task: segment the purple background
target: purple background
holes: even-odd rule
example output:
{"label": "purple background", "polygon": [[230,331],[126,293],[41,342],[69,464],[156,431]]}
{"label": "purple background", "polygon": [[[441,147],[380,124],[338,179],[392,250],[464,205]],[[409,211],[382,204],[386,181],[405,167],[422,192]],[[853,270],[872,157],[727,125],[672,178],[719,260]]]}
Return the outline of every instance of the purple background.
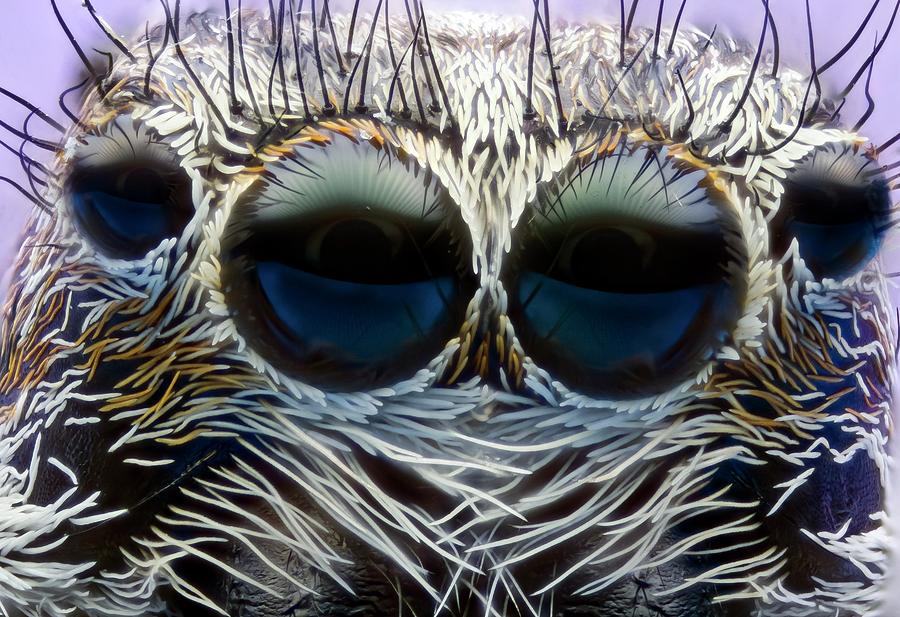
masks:
{"label": "purple background", "polygon": [[[0,21],[0,85],[28,98],[61,121],[66,120],[55,105],[59,91],[74,84],[81,67],[55,20],[48,1],[1,0],[4,12]],[[900,82],[897,78],[900,59],[900,32],[895,32],[878,57],[872,81],[872,95],[878,104],[864,131],[877,145],[900,130],[896,103],[900,98]],[[715,23],[720,30],[756,42],[764,14],[761,0],[689,0],[683,22],[709,31]],[[868,0],[811,0],[818,62],[823,62],[840,49],[854,32],[870,6]],[[808,67],[804,0],[769,0],[780,32],[784,62],[801,69]],[[21,231],[31,206],[17,191],[0,183],[0,274],[5,270],[20,241]],[[92,0],[95,7],[124,37],[142,29],[146,19],[155,22],[162,18],[161,6],[156,0]],[[826,74],[823,85],[827,93],[841,89],[873,46],[876,31],[884,33],[894,2],[883,2],[854,51]],[[618,2],[614,0],[550,0],[556,16],[567,19],[618,22]],[[428,10],[487,10],[503,14],[529,14],[532,0],[423,0]],[[85,49],[110,47],[78,0],[57,0],[62,12]],[[867,106],[861,81],[845,107],[845,122],[852,126]],[[0,98],[0,119],[19,127],[26,115],[19,106]],[[22,182],[24,176],[16,159],[5,151],[0,151],[0,173]],[[655,24],[657,1],[643,0],[635,23],[649,25]],[[211,8],[221,11],[222,2],[183,0],[183,11]],[[668,0],[663,24],[672,24],[680,1]],[[53,132],[34,120],[31,125],[33,132],[55,138]],[[900,255],[888,250],[889,269],[900,270]],[[18,141],[0,130],[6,142],[18,147]],[[267,6],[264,1],[246,0],[245,6]],[[899,148],[883,159],[890,163],[898,158]],[[900,606],[887,609],[886,615],[900,614]],[[5,279],[0,277],[0,298],[5,290]],[[47,153],[31,150],[42,161]],[[900,589],[900,575],[891,589]],[[395,0],[393,10],[400,10],[400,0]],[[364,6],[375,4],[364,0]],[[333,0],[338,5],[349,3]]]}

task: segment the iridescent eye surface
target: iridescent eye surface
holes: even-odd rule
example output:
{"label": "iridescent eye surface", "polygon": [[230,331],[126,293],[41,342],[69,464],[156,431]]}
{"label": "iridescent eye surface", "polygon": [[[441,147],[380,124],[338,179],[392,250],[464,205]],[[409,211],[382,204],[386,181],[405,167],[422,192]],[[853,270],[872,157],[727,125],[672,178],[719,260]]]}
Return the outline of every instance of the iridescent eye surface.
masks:
{"label": "iridescent eye surface", "polygon": [[571,174],[546,190],[529,225],[525,227],[509,280],[512,291],[511,312],[526,353],[575,391],[600,394],[635,395],[661,390],[696,370],[729,332],[737,314],[741,285],[726,272],[728,262],[738,259],[734,237],[720,195],[705,186],[705,174],[683,170],[664,151],[622,149],[607,157],[580,164]]}
{"label": "iridescent eye surface", "polygon": [[799,163],[784,182],[785,189],[778,212],[770,224],[773,251],[782,256],[795,238],[798,242],[800,254],[806,265],[817,278],[837,278],[852,275],[867,264],[877,254],[884,232],[890,224],[890,205],[889,188],[873,160],[855,151],[852,146],[831,145],[820,148]]}
{"label": "iridescent eye surface", "polygon": [[277,367],[309,383],[328,388],[355,390],[381,385],[411,376],[436,356],[462,323],[473,284],[463,265],[469,262],[466,234],[437,183],[413,164],[403,163],[387,152],[340,137],[331,145],[297,149],[292,157],[270,166],[259,185],[247,193],[233,215],[227,234],[226,292],[236,323],[253,345]]}
{"label": "iridescent eye surface", "polygon": [[76,226],[102,252],[108,256],[123,259],[138,259],[158,245],[163,239],[179,236],[193,214],[189,178],[175,162],[164,144],[153,142],[152,136],[126,118],[120,118],[104,129],[104,134],[88,136],[85,145],[79,151],[65,186],[68,199]]}

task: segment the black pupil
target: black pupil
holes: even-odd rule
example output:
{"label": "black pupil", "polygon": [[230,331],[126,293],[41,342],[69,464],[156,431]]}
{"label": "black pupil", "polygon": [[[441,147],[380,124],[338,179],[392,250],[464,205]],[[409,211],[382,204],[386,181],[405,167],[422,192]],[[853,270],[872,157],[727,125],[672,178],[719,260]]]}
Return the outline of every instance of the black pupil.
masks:
{"label": "black pupil", "polygon": [[338,280],[365,282],[387,281],[391,279],[396,255],[399,249],[385,231],[372,221],[361,219],[352,219],[337,222],[329,228],[322,239],[319,255],[318,275]]}
{"label": "black pupil", "polygon": [[234,253],[255,261],[277,262],[322,278],[367,285],[390,285],[424,281],[445,276],[455,276],[459,269],[459,258],[454,246],[453,236],[448,229],[429,224],[411,224],[373,216],[348,215],[344,217],[314,220],[287,227],[268,226],[256,229],[249,240],[235,247]]}
{"label": "black pupil", "polygon": [[726,240],[718,226],[712,226],[707,230],[675,231],[643,226],[609,224],[592,227],[585,230],[572,229],[563,237],[558,236],[526,248],[527,269],[579,287],[614,293],[655,293],[683,289],[704,284],[717,283],[723,279],[723,266],[728,258]]}
{"label": "black pupil", "polygon": [[193,214],[189,179],[177,169],[167,169],[152,161],[135,161],[112,166],[88,166],[74,171],[67,184],[76,224],[104,253],[117,258],[134,259],[142,257],[164,239],[179,235]]}
{"label": "black pupil", "polygon": [[123,197],[146,203],[163,203],[168,200],[171,191],[170,187],[163,177],[155,170],[148,168],[139,168],[123,171],[120,181],[120,192]]}

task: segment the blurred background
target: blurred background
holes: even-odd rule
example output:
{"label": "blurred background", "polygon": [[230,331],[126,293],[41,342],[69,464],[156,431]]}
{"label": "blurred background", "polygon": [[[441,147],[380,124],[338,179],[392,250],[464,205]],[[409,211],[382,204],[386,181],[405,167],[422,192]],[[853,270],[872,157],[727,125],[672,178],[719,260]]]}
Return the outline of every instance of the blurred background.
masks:
{"label": "blurred background", "polygon": [[[78,83],[83,70],[56,19],[49,0],[0,0],[0,85],[27,99],[64,124],[69,124],[57,103],[60,92]],[[875,61],[870,91],[876,106],[863,131],[875,144],[880,144],[900,131],[900,71],[900,23]],[[766,14],[762,0],[687,0],[681,27],[694,27],[709,33],[712,28],[755,43]],[[817,60],[821,64],[845,45],[873,5],[871,0],[811,0]],[[782,62],[805,72],[809,68],[805,0],[770,0],[770,8],[777,24],[781,44]],[[19,245],[32,204],[8,184],[0,183],[0,300],[9,279],[9,265]],[[857,72],[890,22],[895,2],[879,2],[871,21],[853,50],[822,77],[825,95],[838,93]],[[142,33],[146,22],[152,24],[162,21],[163,11],[158,0],[92,0],[93,7],[125,38]],[[57,0],[61,14],[84,50],[104,62],[92,49],[103,51],[112,48],[79,0]],[[531,15],[532,0],[423,0],[427,11],[487,11],[497,14],[499,19]],[[563,20],[619,22],[619,1],[613,0],[550,0],[553,17]],[[853,126],[866,110],[865,76],[849,96],[841,114],[845,125]],[[5,98],[0,98],[0,120],[20,129],[28,111]],[[25,176],[15,155],[0,149],[0,174],[25,185]],[[643,0],[638,6],[635,24],[652,26],[656,20],[659,0]],[[183,0],[182,13],[210,9],[222,13],[224,1]],[[888,244],[886,255],[887,271],[900,271],[900,252],[895,241]],[[896,576],[890,588],[896,599],[885,615],[900,615],[900,576]],[[664,25],[672,25],[681,0],[668,0],[664,5]],[[56,134],[39,120],[31,120],[30,131],[56,141]],[[268,0],[245,0],[244,7],[267,10]],[[890,163],[900,158],[900,147],[896,146],[881,159]],[[352,7],[352,1],[331,0],[335,11]],[[18,148],[19,140],[1,129],[2,140]],[[28,154],[43,162],[49,153],[31,148]],[[371,0],[363,0],[363,12],[375,5]],[[396,0],[394,10],[400,10],[400,0]],[[900,484],[894,494],[900,494]]]}

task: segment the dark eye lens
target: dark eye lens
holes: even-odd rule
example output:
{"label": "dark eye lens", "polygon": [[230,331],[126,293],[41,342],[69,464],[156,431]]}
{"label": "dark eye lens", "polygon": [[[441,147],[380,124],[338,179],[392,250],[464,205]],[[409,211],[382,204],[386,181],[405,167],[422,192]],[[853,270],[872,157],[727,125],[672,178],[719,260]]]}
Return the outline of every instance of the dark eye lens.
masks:
{"label": "dark eye lens", "polygon": [[685,378],[719,346],[736,321],[740,292],[726,270],[734,256],[733,233],[726,224],[722,204],[697,185],[704,174],[678,171],[662,160],[658,175],[653,174],[635,153],[623,152],[621,161],[587,165],[566,185],[574,188],[552,197],[525,232],[511,274],[510,312],[526,353],[540,366],[557,375],[571,390],[602,395],[639,395],[662,391],[676,380]]}
{"label": "dark eye lens", "polygon": [[142,257],[163,239],[179,235],[192,215],[188,178],[178,171],[153,167],[154,163],[135,162],[122,165],[94,167],[75,172],[69,180],[67,188],[76,226],[109,256],[125,259],[134,259]]}
{"label": "dark eye lens", "polygon": [[[411,376],[434,358],[462,324],[474,284],[463,265],[469,252],[459,220],[445,208],[423,210],[423,196],[436,200],[433,189],[403,167],[392,169],[380,182],[366,183],[364,192],[346,188],[355,182],[352,171],[342,185],[329,166],[350,157],[362,175],[370,164],[377,169],[378,161],[356,151],[371,147],[333,144],[321,152],[311,152],[302,164],[317,171],[302,177],[286,176],[290,161],[272,166],[272,183],[247,198],[230,223],[224,271],[227,297],[236,323],[256,348],[280,369],[314,385],[332,389],[357,390],[388,384]],[[294,200],[294,212],[285,219],[265,220],[267,209],[287,207],[282,198]],[[290,192],[280,193],[284,179],[304,185],[290,186]],[[398,202],[386,198],[392,189],[403,198]],[[415,217],[407,215],[405,206],[415,203]],[[297,208],[307,212],[297,217]]]}
{"label": "dark eye lens", "polygon": [[875,167],[870,160],[854,153],[851,149],[832,146],[816,153],[802,162],[786,181],[779,211],[770,223],[773,251],[782,256],[796,237],[800,253],[806,265],[817,278],[847,276],[857,271],[872,259],[879,248],[884,230],[888,225],[890,202],[888,185],[868,168]]}

